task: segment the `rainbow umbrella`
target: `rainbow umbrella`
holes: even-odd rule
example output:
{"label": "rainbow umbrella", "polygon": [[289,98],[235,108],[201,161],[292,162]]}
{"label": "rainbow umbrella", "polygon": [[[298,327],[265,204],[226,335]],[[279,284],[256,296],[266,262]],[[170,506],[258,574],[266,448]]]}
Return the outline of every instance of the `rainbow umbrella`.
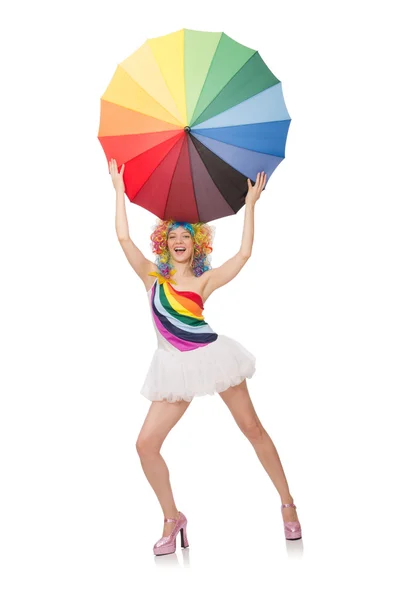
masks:
{"label": "rainbow umbrella", "polygon": [[124,176],[125,192],[130,201],[144,208],[164,220],[169,218],[191,222],[206,222],[236,213],[244,205],[248,178],[254,183],[258,172],[265,171],[268,180],[285,156],[285,145],[291,119],[286,108],[280,82],[265,64],[258,52],[237,42],[225,34],[183,29],[171,34],[147,40],[139,49],[118,65],[101,100],[98,138],[108,161],[113,157],[119,166],[125,164]]}

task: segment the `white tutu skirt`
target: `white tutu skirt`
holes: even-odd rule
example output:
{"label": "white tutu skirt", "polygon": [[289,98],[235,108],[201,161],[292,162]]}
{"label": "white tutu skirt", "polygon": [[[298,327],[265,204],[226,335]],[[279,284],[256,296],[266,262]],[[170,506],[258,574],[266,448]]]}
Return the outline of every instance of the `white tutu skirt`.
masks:
{"label": "white tutu skirt", "polygon": [[151,401],[158,401],[165,400],[172,402],[183,400],[190,402],[196,396],[212,395],[224,391],[230,387],[237,385],[246,378],[251,378],[255,371],[255,357],[243,346],[235,340],[224,335],[219,335],[215,341],[198,349],[183,352],[178,350],[173,351],[157,348],[154,354],[141,391],[142,395]]}

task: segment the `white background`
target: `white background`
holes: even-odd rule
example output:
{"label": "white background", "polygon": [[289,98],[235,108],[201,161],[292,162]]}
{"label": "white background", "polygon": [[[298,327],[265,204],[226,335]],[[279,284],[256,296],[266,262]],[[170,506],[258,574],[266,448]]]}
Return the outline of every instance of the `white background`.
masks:
{"label": "white background", "polygon": [[[390,416],[396,402],[396,312],[395,65],[392,60],[394,25],[386,2],[252,2],[132,2],[93,3],[82,0],[63,4],[43,2],[8,4],[1,26],[2,65],[1,296],[1,577],[1,599],[112,599],[249,596],[269,598],[350,598],[364,594],[396,597],[391,569],[395,566],[395,421]],[[115,235],[115,195],[98,138],[100,100],[118,64],[148,40],[183,28],[222,32],[257,51],[280,80],[291,121],[285,156],[257,204],[254,254],[238,277],[208,299],[204,315],[214,330],[240,340],[257,358],[257,372],[248,384],[256,410],[280,454],[302,526],[303,541],[285,544],[278,494],[219,396],[196,398],[163,445],[178,508],[187,515],[190,549],[170,557],[153,558],[152,546],[162,533],[161,508],[141,469],[134,444],[150,403],[138,393],[156,344],[144,287],[126,260]],[[240,248],[244,208],[235,216],[217,221],[212,265],[218,266]],[[127,201],[131,237],[150,259],[149,236],[155,217]]]}

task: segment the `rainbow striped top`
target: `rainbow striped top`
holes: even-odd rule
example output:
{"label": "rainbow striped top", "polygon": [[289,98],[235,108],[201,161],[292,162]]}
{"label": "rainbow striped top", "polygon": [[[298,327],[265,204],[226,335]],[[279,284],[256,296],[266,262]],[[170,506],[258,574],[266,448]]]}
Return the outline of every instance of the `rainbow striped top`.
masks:
{"label": "rainbow striped top", "polygon": [[219,337],[205,321],[202,313],[204,308],[202,297],[196,292],[176,290],[160,273],[151,272],[150,275],[156,275],[157,279],[148,293],[155,327],[160,335],[179,351],[190,351],[207,345],[215,341]]}

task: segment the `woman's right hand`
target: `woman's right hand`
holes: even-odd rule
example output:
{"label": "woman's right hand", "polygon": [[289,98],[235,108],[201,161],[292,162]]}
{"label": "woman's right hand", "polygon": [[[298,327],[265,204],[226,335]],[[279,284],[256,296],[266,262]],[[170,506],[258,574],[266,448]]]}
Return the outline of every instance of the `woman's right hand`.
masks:
{"label": "woman's right hand", "polygon": [[124,194],[125,190],[125,186],[124,184],[123,175],[125,166],[124,163],[121,167],[120,172],[118,172],[118,168],[115,159],[110,159],[109,164],[109,173],[111,174],[112,180],[113,185],[116,191],[121,190]]}

